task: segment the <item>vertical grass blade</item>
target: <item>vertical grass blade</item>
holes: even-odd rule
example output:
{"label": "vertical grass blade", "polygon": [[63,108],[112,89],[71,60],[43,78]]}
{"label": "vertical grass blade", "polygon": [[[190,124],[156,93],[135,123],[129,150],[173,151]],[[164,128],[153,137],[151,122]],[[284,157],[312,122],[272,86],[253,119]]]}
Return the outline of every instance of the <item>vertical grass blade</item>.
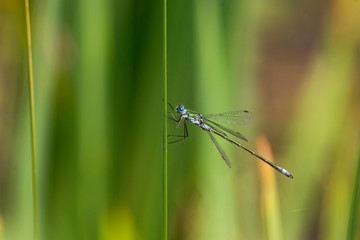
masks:
{"label": "vertical grass blade", "polygon": [[353,194],[352,202],[351,204],[349,221],[348,226],[348,230],[347,239],[350,240],[356,239],[358,225],[359,215],[359,211],[360,191],[360,153],[359,151],[358,160],[358,165],[356,174],[355,179]]}
{"label": "vertical grass blade", "polygon": [[[163,128],[164,133],[163,140],[164,138],[163,147],[163,202],[163,220],[162,225],[163,229],[162,233],[163,235],[163,239],[166,240],[167,238],[167,213],[168,215],[167,206],[168,206],[167,199],[167,120],[164,116],[163,124],[164,130]],[[163,77],[164,83],[164,97],[163,106],[164,114],[166,114],[167,110],[167,54],[167,0],[163,0],[163,57],[164,65],[163,63],[164,79]]]}
{"label": "vertical grass blade", "polygon": [[32,55],[31,34],[30,17],[29,0],[25,0],[26,27],[27,31],[27,39],[28,61],[28,69],[29,91],[30,114],[31,132],[32,158],[32,172],[33,194],[33,210],[34,232],[34,239],[38,239],[38,227],[37,204],[37,198],[36,175],[36,165],[35,142],[35,116],[34,103],[33,72]]}
{"label": "vertical grass blade", "polygon": [[78,156],[76,164],[77,177],[76,184],[76,222],[77,226],[76,231],[76,239],[96,239],[99,234],[99,216],[105,212],[107,208],[108,198],[108,165],[110,156],[107,147],[109,138],[107,124],[108,109],[109,105],[107,94],[109,74],[108,75],[109,43],[109,35],[111,19],[109,14],[110,6],[110,1],[97,0],[93,1],[79,0],[77,10],[76,19],[78,22],[77,35],[79,43],[79,65],[77,79],[78,88],[76,93],[77,109],[77,152]]}
{"label": "vertical grass blade", "polygon": [[[196,151],[195,156],[198,174],[197,186],[199,189],[201,197],[197,203],[196,218],[195,222],[198,223],[191,239],[204,240],[215,240],[219,239],[226,240],[239,239],[240,229],[242,226],[237,224],[239,217],[239,205],[236,198],[238,186],[235,187],[237,162],[230,156],[230,149],[234,149],[230,144],[226,144],[221,141],[219,142],[226,153],[228,153],[233,165],[232,169],[228,168],[207,135],[197,131],[199,137],[196,144]],[[226,53],[228,49],[228,42],[226,38],[226,29],[223,27],[225,23],[223,12],[221,11],[222,1],[215,0],[215,1],[198,0],[193,2],[194,6],[194,23],[195,51],[196,81],[194,81],[194,101],[198,102],[199,110],[205,113],[218,112],[225,108],[230,108],[233,102],[232,88],[234,88],[233,80],[230,76],[230,71],[229,59]]]}

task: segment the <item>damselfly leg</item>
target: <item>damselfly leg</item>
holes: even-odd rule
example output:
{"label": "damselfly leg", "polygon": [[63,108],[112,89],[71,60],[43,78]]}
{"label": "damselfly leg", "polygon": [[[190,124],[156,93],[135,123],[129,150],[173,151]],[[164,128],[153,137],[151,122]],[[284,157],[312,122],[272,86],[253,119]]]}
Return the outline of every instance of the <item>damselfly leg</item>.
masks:
{"label": "damselfly leg", "polygon": [[173,141],[167,143],[170,144],[178,142],[183,140],[189,136],[188,133],[186,122],[185,120],[184,122],[184,134],[182,135],[167,135],[170,137],[175,137],[180,138],[180,139]]}
{"label": "damselfly leg", "polygon": [[[188,132],[187,127],[185,119],[183,122],[184,128],[184,134],[182,135],[177,135],[169,134],[168,137],[175,137],[180,138],[180,139],[173,141],[168,142],[168,144],[170,144],[178,142],[183,140],[188,137]],[[176,126],[172,124],[172,127],[173,125],[174,129],[178,129],[182,119],[182,116],[179,116],[179,118],[176,118],[172,112],[168,111],[169,114],[171,114],[171,117],[167,116],[168,119],[173,121],[178,122],[178,125]],[[170,107],[174,110],[170,103],[168,103]]]}

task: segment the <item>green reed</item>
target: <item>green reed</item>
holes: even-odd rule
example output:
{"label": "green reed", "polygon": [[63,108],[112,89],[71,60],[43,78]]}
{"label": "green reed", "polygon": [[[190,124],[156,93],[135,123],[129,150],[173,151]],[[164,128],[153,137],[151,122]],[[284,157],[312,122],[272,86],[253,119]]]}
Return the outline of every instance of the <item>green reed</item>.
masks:
{"label": "green reed", "polygon": [[29,0],[25,0],[26,27],[27,31],[27,39],[28,61],[28,69],[29,91],[30,114],[31,124],[31,134],[32,156],[32,171],[33,193],[33,210],[34,232],[34,239],[38,239],[38,225],[37,204],[37,196],[36,173],[36,156],[35,151],[36,147],[35,142],[35,112],[34,107],[35,109],[34,98],[33,70],[32,53],[31,34],[30,13],[29,4]]}

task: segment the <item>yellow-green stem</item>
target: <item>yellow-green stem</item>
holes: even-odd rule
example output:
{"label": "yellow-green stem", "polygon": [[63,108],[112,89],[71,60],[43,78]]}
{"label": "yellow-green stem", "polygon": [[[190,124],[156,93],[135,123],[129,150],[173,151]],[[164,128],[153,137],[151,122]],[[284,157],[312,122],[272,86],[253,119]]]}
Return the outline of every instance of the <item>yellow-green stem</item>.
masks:
{"label": "yellow-green stem", "polygon": [[31,134],[32,156],[32,171],[33,193],[33,210],[34,232],[34,239],[37,240],[38,238],[38,227],[37,204],[37,198],[36,175],[36,166],[35,143],[35,122],[34,99],[33,76],[32,50],[31,41],[30,15],[29,0],[25,0],[26,27],[27,31],[27,39],[28,61],[28,68],[29,90],[30,116],[31,126]]}
{"label": "yellow-green stem", "polygon": [[354,183],[353,196],[352,202],[350,210],[350,214],[348,226],[348,231],[347,238],[348,240],[352,240],[357,239],[358,226],[359,218],[359,211],[360,191],[360,153],[359,151],[358,160],[358,165]]}
{"label": "yellow-green stem", "polygon": [[[163,202],[163,221],[162,225],[163,229],[162,228],[163,240],[167,240],[167,213],[168,215],[167,206],[167,120],[164,116],[164,122],[163,126],[164,128],[164,133],[163,140],[164,138],[163,147]],[[167,96],[167,0],[163,0],[163,55],[164,67],[163,72],[164,70],[164,98],[163,105],[164,109],[164,114],[166,114],[167,110],[167,101],[168,103]]]}

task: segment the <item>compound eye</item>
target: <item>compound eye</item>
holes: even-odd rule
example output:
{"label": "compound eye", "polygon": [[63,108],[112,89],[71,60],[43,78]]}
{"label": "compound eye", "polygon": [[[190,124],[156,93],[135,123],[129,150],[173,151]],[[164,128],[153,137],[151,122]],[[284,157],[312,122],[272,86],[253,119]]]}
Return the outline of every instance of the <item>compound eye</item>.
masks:
{"label": "compound eye", "polygon": [[179,104],[179,108],[183,110],[184,110],[184,105],[183,104]]}

